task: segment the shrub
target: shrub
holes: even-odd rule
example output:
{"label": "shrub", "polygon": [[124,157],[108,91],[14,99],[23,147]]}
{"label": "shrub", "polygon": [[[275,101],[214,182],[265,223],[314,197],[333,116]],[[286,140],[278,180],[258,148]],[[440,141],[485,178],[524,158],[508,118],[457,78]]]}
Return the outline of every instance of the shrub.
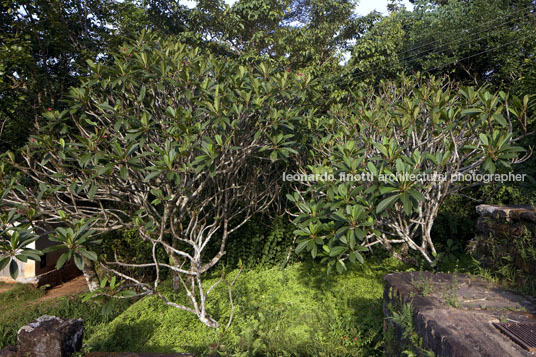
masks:
{"label": "shrub", "polygon": [[376,95],[358,92],[347,105],[338,104],[331,107],[330,115],[314,122],[315,147],[310,166],[302,174],[317,175],[320,179],[298,187],[295,193],[288,196],[295,204],[298,215],[295,221],[299,237],[297,252],[307,251],[341,273],[346,267],[346,261],[363,262],[362,254],[378,243],[393,251],[392,244],[402,243],[421,254],[429,264],[434,265],[434,258],[437,254],[431,233],[440,206],[448,196],[475,182],[463,182],[458,175],[470,173],[493,173],[510,168],[512,163],[523,161],[517,154],[524,150],[515,144],[512,134],[512,122],[517,121],[525,124],[531,120],[527,117],[528,95],[523,101],[502,92],[492,94],[485,89],[459,88],[452,82],[417,77],[402,79],[402,83],[384,83]]}
{"label": "shrub", "polygon": [[[296,138],[302,130],[302,117],[309,114],[309,108],[303,105],[310,83],[310,77],[275,71],[263,64],[255,68],[248,68],[203,54],[201,50],[145,33],[136,42],[125,45],[115,55],[115,61],[107,65],[90,63],[91,74],[82,87],[70,89],[70,110],[48,112],[44,114],[48,121],[19,153],[24,159],[20,163],[11,152],[4,158],[21,173],[33,179],[34,185],[17,187],[7,193],[10,205],[37,211],[38,219],[33,220],[34,226],[41,223],[67,225],[85,221],[84,229],[57,228],[56,236],[69,237],[61,240],[75,258],[80,254],[88,259],[79,265],[83,268],[97,257],[85,247],[88,233],[135,229],[139,238],[150,244],[151,260],[147,263],[134,263],[114,258],[100,263],[101,268],[120,277],[137,288],[136,293],[158,295],[169,305],[195,313],[207,326],[218,327],[219,323],[211,318],[205,308],[208,293],[202,286],[202,276],[218,262],[225,253],[228,238],[255,214],[268,208],[280,191],[279,171],[295,153]],[[173,271],[178,286],[188,291],[189,305],[178,305],[166,299],[158,291],[162,270]],[[154,268],[155,279],[149,285],[123,273],[115,267]],[[205,249],[217,235],[221,237],[219,248],[213,256],[207,257]],[[165,260],[158,257],[157,250],[164,252]]]}

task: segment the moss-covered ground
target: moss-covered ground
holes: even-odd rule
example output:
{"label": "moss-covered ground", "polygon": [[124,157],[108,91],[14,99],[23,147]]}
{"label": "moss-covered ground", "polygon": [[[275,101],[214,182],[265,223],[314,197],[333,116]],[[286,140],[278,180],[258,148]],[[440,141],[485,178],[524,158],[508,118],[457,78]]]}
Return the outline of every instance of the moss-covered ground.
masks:
{"label": "moss-covered ground", "polygon": [[[148,297],[132,305],[108,325],[91,336],[86,342],[90,351],[170,352],[189,352],[203,355],[217,352],[222,355],[237,356],[376,356],[382,355],[383,337],[383,319],[382,306],[383,276],[387,273],[404,269],[398,262],[388,259],[352,268],[344,274],[327,275],[323,269],[307,263],[298,263],[284,269],[276,268],[244,271],[238,279],[233,291],[233,299],[236,306],[234,319],[229,329],[211,329],[199,322],[193,314],[166,305],[157,297]],[[225,325],[230,312],[227,286],[221,283],[211,294],[208,310],[217,319]],[[184,301],[184,296],[172,292],[168,282],[164,288],[168,297],[178,302]],[[205,282],[207,286],[216,281],[220,275],[216,275]],[[231,279],[238,271],[232,271],[227,274]]]}

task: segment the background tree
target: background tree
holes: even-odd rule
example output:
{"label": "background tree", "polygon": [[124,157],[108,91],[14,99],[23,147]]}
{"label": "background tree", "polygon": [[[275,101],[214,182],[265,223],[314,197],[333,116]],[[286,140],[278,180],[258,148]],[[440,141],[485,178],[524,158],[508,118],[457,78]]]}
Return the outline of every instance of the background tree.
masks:
{"label": "background tree", "polygon": [[2,1],[0,14],[2,14],[0,44],[3,50],[0,60],[0,70],[2,74],[0,81],[0,144],[2,151],[21,145],[35,123],[39,121],[40,113],[53,106],[60,107],[60,98],[68,92],[70,86],[77,84],[79,75],[84,75],[85,61],[104,51],[107,30],[98,23],[107,21],[104,15],[109,4],[101,1],[90,1],[86,2],[72,1]]}
{"label": "background tree", "polygon": [[34,126],[40,124],[41,113],[51,107],[58,109],[65,108],[61,101],[68,93],[70,87],[79,85],[81,78],[90,73],[86,61],[90,59],[104,62],[113,59],[108,54],[124,41],[136,36],[141,30],[148,29],[164,34],[177,35],[185,29],[183,22],[187,9],[175,2],[149,1],[142,5],[135,1],[93,0],[84,1],[58,0],[8,0],[0,2],[0,46],[2,50],[0,57],[0,150],[3,151],[23,145]]}
{"label": "background tree", "polygon": [[276,1],[272,0],[257,0],[255,1],[238,1],[229,7],[221,1],[200,1],[193,13],[196,20],[193,28],[210,38],[212,43],[218,43],[227,46],[230,55],[234,55],[246,62],[253,63],[262,59],[276,62],[283,69],[296,69],[314,65],[321,65],[337,57],[345,46],[347,41],[355,36],[358,26],[358,20],[354,13],[356,2],[349,0],[339,1],[293,0]]}
{"label": "background tree", "polygon": [[[502,90],[509,88],[526,73],[523,67],[526,60],[533,61],[536,37],[533,30],[535,23],[534,10],[535,6],[534,1],[478,1],[449,1],[442,2],[416,1],[413,11],[398,9],[377,23],[362,40],[358,40],[353,50],[354,78],[361,80],[367,77],[393,77],[393,72],[402,71],[412,73],[425,71],[437,75],[446,74],[459,81],[473,84],[487,82]],[[375,57],[377,65],[374,70],[360,68],[361,60]],[[522,96],[533,92],[525,89],[515,93]],[[387,36],[385,40],[374,42],[380,36]],[[403,37],[393,37],[393,33]]]}

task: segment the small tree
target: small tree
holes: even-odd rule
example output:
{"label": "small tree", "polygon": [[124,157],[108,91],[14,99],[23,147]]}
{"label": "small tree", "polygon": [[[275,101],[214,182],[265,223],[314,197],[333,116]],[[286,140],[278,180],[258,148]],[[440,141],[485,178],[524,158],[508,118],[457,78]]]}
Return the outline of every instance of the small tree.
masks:
{"label": "small tree", "polygon": [[[94,258],[86,245],[87,233],[136,228],[140,238],[151,244],[151,260],[141,265],[117,259],[99,262],[102,269],[118,276],[137,288],[139,293],[157,295],[168,305],[194,313],[207,326],[218,328],[219,324],[206,312],[206,301],[212,287],[203,286],[203,276],[224,256],[227,238],[256,213],[268,207],[279,193],[280,181],[278,170],[295,152],[294,132],[300,124],[301,106],[309,80],[304,76],[285,72],[275,73],[261,63],[257,69],[246,68],[205,55],[199,50],[144,34],[137,42],[123,47],[115,56],[115,62],[107,66],[91,63],[92,74],[82,87],[71,89],[70,110],[45,112],[48,123],[42,127],[21,153],[23,160],[18,160],[10,153],[11,165],[31,179],[30,183],[9,192],[5,203],[38,212],[40,224],[78,223],[78,229],[58,231],[55,238],[81,254],[76,264],[84,267]],[[167,299],[158,289],[163,269],[173,272],[175,280],[186,292],[190,304],[181,304]],[[119,271],[118,267],[155,268],[155,279],[151,282],[142,281]],[[207,246],[216,240],[221,244],[215,256],[206,256]],[[166,258],[158,258],[163,252]]]}
{"label": "small tree", "polygon": [[421,254],[432,265],[436,251],[431,234],[431,230],[441,204],[446,197],[476,182],[463,182],[460,176],[474,172],[496,173],[497,168],[509,169],[511,164],[522,161],[518,154],[524,150],[516,145],[512,137],[515,124],[526,133],[528,96],[521,100],[501,92],[493,94],[484,89],[456,88],[454,83],[431,79],[414,79],[404,78],[401,84],[385,83],[380,87],[377,95],[356,94],[347,105],[334,105],[328,116],[319,121],[315,131],[323,134],[315,139],[315,156],[309,170],[303,173],[332,173],[334,180],[318,181],[296,186],[296,192],[288,197],[296,203],[298,212],[296,218],[298,241],[297,251],[308,250],[315,258],[318,254],[340,271],[345,270],[345,260],[363,261],[362,253],[378,243],[393,251],[393,243],[404,243]]}
{"label": "small tree", "polygon": [[20,272],[17,261],[26,263],[29,260],[40,261],[41,252],[35,249],[32,245],[39,237],[32,230],[28,223],[20,223],[21,215],[17,213],[15,209],[7,210],[0,213],[0,271],[9,266],[9,270],[10,276],[16,280]]}

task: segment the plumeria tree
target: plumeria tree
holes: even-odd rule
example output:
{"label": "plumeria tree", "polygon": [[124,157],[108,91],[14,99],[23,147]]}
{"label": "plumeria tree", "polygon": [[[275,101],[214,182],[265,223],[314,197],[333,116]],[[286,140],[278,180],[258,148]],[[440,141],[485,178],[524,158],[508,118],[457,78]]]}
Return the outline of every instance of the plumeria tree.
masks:
{"label": "plumeria tree", "polygon": [[12,278],[16,279],[20,274],[18,261],[25,263],[29,260],[40,261],[42,252],[36,250],[33,244],[39,237],[32,230],[30,226],[27,222],[23,223],[19,221],[22,216],[13,209],[9,210],[5,210],[0,213],[0,271],[7,267]]}
{"label": "plumeria tree", "polygon": [[[280,193],[279,169],[296,153],[294,148],[304,113],[301,105],[311,84],[307,76],[285,72],[276,73],[262,63],[255,69],[216,59],[197,48],[143,34],[138,41],[120,48],[112,65],[90,63],[92,73],[83,86],[71,89],[69,110],[60,111],[51,110],[45,114],[48,121],[19,153],[7,153],[4,158],[27,182],[20,182],[6,194],[3,204],[37,212],[32,224],[39,226],[67,226],[57,229],[52,238],[68,249],[64,260],[72,256],[81,268],[97,261],[101,269],[122,279],[138,293],[157,295],[168,305],[194,313],[206,326],[215,327],[221,326],[206,310],[208,296],[213,287],[203,285],[203,277],[224,256],[228,237],[256,213],[268,207]],[[118,229],[135,229],[142,240],[150,243],[150,261],[136,264],[119,259],[97,260],[88,243],[100,233]],[[175,284],[186,291],[188,302],[169,301],[159,290],[163,270],[172,271]],[[124,273],[123,267],[145,269],[149,267],[155,270],[154,281],[146,282]],[[214,256],[207,256],[208,246],[218,240],[219,248]]]}
{"label": "plumeria tree", "polygon": [[[421,254],[428,263],[433,264],[436,253],[431,230],[441,204],[446,197],[470,185],[480,183],[465,181],[468,174],[488,173],[493,174],[525,159],[524,149],[518,146],[512,132],[514,125],[526,133],[529,120],[527,116],[528,97],[520,99],[501,92],[492,94],[484,88],[456,88],[455,83],[417,77],[404,79],[399,83],[385,82],[378,89],[377,94],[355,93],[345,105],[340,104],[333,105],[328,115],[315,121],[314,156],[309,167],[304,169],[302,174],[318,174],[320,179],[297,185],[294,194],[288,196],[295,204],[298,241],[297,251],[309,251],[313,257],[320,256],[332,267],[340,271],[345,270],[345,261],[364,261],[361,253],[380,243],[395,254],[393,244],[402,243]],[[330,173],[332,177],[320,177],[324,173]]]}

